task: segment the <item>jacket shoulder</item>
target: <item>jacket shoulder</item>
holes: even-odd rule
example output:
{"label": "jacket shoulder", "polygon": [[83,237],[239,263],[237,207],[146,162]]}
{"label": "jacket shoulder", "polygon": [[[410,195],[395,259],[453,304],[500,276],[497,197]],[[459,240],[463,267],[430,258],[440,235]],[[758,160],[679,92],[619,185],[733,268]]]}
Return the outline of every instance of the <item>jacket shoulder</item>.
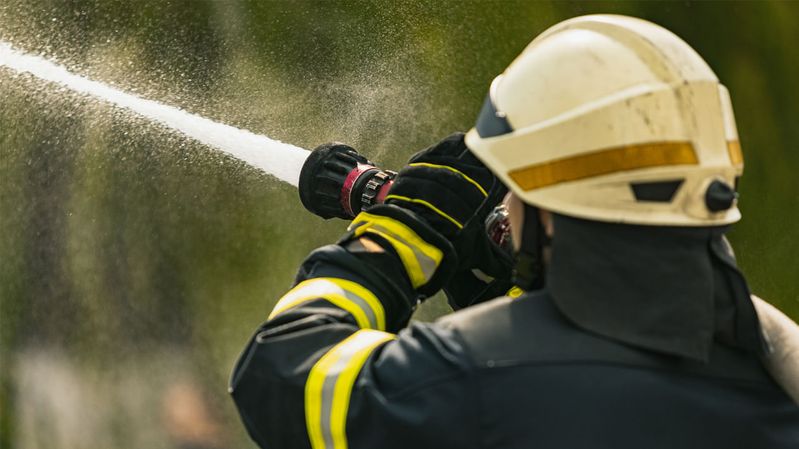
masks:
{"label": "jacket shoulder", "polygon": [[773,381],[757,359],[736,349],[717,344],[711,350],[711,363],[706,364],[638,348],[580,328],[567,319],[557,308],[549,293],[545,290],[526,294],[518,298],[504,297],[466,309],[443,318],[437,322],[442,329],[448,329],[462,340],[471,362],[479,368],[534,364],[589,363],[662,370],[737,381],[754,382],[770,387],[774,386]]}
{"label": "jacket shoulder", "polygon": [[472,367],[462,340],[450,329],[434,323],[415,322],[398,334],[395,339],[382,347],[375,356],[373,362],[369,368],[375,380],[379,382],[386,396],[401,396],[411,391],[428,388],[434,388],[437,384],[454,382],[458,383],[464,379]]}

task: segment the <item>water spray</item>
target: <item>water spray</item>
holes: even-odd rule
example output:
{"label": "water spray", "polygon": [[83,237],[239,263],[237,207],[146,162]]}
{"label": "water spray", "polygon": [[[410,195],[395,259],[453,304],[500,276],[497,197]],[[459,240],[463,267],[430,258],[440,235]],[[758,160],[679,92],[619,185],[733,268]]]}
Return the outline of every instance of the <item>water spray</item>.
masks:
{"label": "water spray", "polygon": [[97,81],[91,80],[73,73],[66,68],[41,57],[20,52],[7,43],[0,41],[0,67],[5,67],[19,73],[28,73],[42,80],[58,84],[78,93],[90,95],[101,100],[129,110],[181,133],[213,148],[226,153],[264,172],[297,187],[301,168],[309,154],[308,150],[196,115],[178,108],[136,96]]}

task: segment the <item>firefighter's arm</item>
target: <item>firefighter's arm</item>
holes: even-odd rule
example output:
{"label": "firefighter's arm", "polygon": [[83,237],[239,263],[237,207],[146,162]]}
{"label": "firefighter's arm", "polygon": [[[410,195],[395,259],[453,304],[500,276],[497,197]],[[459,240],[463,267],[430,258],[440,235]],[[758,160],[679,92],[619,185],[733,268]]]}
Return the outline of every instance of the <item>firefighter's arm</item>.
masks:
{"label": "firefighter's arm", "polygon": [[[464,395],[458,394],[467,367],[453,340],[419,326],[395,336],[406,324],[418,299],[437,292],[455,270],[460,256],[473,257],[476,240],[464,239],[471,247],[456,251],[457,238],[488,195],[479,181],[494,180],[490,174],[482,178],[469,167],[457,166],[459,160],[445,156],[416,162],[420,164],[401,172],[386,204],[374,207],[356,216],[343,239],[338,243],[313,252],[300,269],[296,285],[280,299],[268,319],[250,340],[235,368],[231,382],[231,392],[251,437],[263,447],[293,447],[338,448],[354,441],[376,442],[375,438],[387,433],[381,447],[424,441],[425,428],[437,429],[451,419],[462,423],[471,414]],[[442,446],[469,447],[468,432],[437,435]],[[460,148],[447,142],[445,149],[465,150],[460,139]],[[435,178],[425,189],[417,189],[419,183]],[[450,197],[458,201],[445,202],[438,199]]]}
{"label": "firefighter's arm", "polygon": [[[396,333],[407,324],[418,296],[411,277],[425,285],[439,276],[448,242],[430,230],[426,240],[407,225],[413,215],[389,206],[381,206],[375,215],[360,216],[339,244],[326,246],[313,252],[301,266],[294,287],[279,300],[265,323],[260,326],[240,357],[232,375],[230,390],[248,432],[261,447],[328,448],[340,447],[327,443],[340,439],[347,413],[340,410],[348,407],[349,401],[338,397],[360,397],[360,390],[353,387],[363,368],[373,365],[373,354],[379,353],[386,344],[396,339]],[[406,214],[404,224],[386,214]],[[395,249],[385,247],[391,243],[405,246]],[[419,222],[416,230],[426,229],[424,223]],[[406,274],[410,270],[417,270],[415,275]],[[320,432],[329,436],[320,440]],[[428,241],[435,241],[444,251]],[[374,228],[380,235],[367,231]]]}
{"label": "firefighter's arm", "polygon": [[236,368],[231,384],[231,391],[250,436],[263,448],[370,448],[447,447],[470,448],[477,440],[472,430],[479,428],[476,421],[479,415],[469,394],[469,366],[455,336],[432,325],[415,324],[396,335],[355,325],[350,314],[329,304],[315,303],[299,307],[291,312],[297,319],[282,325],[266,323],[249,343]]}

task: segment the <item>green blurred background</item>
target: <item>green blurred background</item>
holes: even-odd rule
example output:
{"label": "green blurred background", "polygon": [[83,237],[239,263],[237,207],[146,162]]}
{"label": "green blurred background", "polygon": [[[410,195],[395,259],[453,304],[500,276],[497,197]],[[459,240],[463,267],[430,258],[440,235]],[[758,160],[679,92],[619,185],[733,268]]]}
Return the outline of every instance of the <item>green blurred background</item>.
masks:
{"label": "green blurred background", "polygon": [[[310,250],[334,240],[346,225],[340,221],[324,221],[304,211],[293,188],[192,141],[118,109],[0,67],[0,448],[250,447],[226,392],[227,376],[243,344],[291,282],[296,267]],[[47,56],[81,74],[216,120],[308,148],[333,139],[348,142],[371,158],[396,169],[412,153],[452,131],[470,128],[490,82],[535,35],[564,18],[599,12],[629,14],[654,21],[677,33],[702,54],[731,92],[747,167],[740,187],[743,218],[730,235],[753,291],[799,319],[799,230],[799,125],[799,50],[799,2],[606,2],[421,1],[417,2],[229,1],[59,1],[1,0],[0,39],[22,50]],[[428,320],[448,310],[440,297],[421,308],[418,318]]]}

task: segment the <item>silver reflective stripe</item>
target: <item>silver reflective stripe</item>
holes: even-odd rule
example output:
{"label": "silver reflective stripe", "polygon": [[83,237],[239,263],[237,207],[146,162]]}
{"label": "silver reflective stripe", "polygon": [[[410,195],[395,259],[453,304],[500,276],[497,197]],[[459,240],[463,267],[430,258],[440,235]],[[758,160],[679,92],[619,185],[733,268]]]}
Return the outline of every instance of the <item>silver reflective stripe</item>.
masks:
{"label": "silver reflective stripe", "polygon": [[310,442],[313,449],[343,449],[347,447],[346,428],[347,414],[354,385],[365,363],[375,349],[396,336],[385,332],[362,329],[335,346],[319,359],[309,373],[305,391],[306,420]]}
{"label": "silver reflective stripe", "polygon": [[357,305],[366,315],[370,324],[370,328],[375,329],[380,329],[378,321],[374,311],[364,298],[361,297],[352,292],[349,291],[342,288],[341,291],[345,297]]}
{"label": "silver reflective stripe", "polygon": [[435,260],[422,253],[416,246],[411,244],[406,240],[397,234],[378,224],[373,224],[369,227],[378,231],[389,235],[401,242],[411,249],[420,266],[426,282],[430,280],[438,267]]}
{"label": "silver reflective stripe", "polygon": [[322,400],[321,414],[322,434],[326,448],[333,448],[334,444],[331,426],[332,422],[332,410],[335,388],[339,375],[348,364],[353,354],[343,354],[330,369],[324,381],[322,391]]}

